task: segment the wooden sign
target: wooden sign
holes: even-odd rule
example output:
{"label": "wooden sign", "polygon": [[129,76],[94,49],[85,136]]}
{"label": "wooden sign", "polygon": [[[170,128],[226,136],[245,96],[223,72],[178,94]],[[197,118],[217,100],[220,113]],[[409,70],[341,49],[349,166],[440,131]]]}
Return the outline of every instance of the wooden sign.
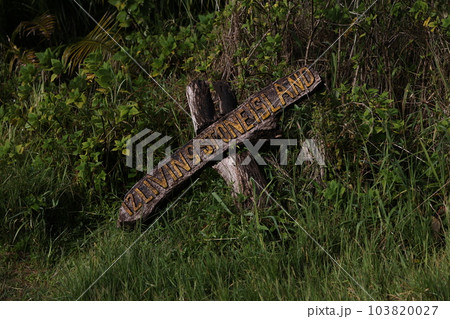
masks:
{"label": "wooden sign", "polygon": [[[161,163],[149,174],[136,183],[126,195],[119,212],[118,225],[133,224],[140,219],[144,220],[150,216],[157,205],[185,183],[196,173],[207,166],[207,164],[227,151],[232,143],[238,144],[246,139],[252,139],[253,134],[276,114],[286,107],[294,103],[304,96],[313,91],[321,82],[320,75],[315,71],[304,67],[294,73],[276,81],[259,92],[251,96],[235,109],[207,127],[193,140],[177,150],[168,158]],[[205,140],[212,140],[208,143],[202,142]]]}

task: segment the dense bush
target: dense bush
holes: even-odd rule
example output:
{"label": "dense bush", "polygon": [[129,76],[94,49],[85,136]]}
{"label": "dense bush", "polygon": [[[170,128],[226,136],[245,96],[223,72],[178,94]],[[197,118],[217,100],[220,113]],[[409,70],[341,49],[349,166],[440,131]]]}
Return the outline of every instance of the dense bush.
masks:
{"label": "dense bush", "polygon": [[[121,197],[141,175],[124,165],[125,143],[130,136],[146,128],[173,136],[173,146],[181,145],[192,137],[191,120],[179,106],[185,107],[184,88],[191,79],[229,80],[241,100],[268,83],[304,65],[313,65],[325,80],[324,89],[284,113],[281,120],[283,137],[318,139],[324,146],[327,168],[321,172],[312,165],[300,168],[292,163],[285,167],[274,165],[264,168],[271,182],[270,189],[297,218],[308,220],[312,211],[334,214],[333,222],[346,224],[355,238],[362,235],[361,228],[382,231],[373,239],[380,247],[393,240],[405,251],[412,249],[415,255],[431,253],[423,247],[436,247],[443,250],[448,225],[449,139],[449,51],[450,21],[444,1],[396,1],[380,0],[370,9],[371,1],[201,1],[180,1],[111,0],[92,2],[91,12],[125,50],[120,49],[105,33],[82,14],[71,16],[67,10],[79,11],[77,7],[40,7],[33,17],[28,12],[16,29],[7,30],[10,36],[1,43],[0,140],[0,208],[2,243],[19,251],[45,255],[52,264],[57,262],[92,230],[114,222]],[[243,218],[257,221],[261,242],[288,241],[299,229],[282,211],[269,211],[260,218],[255,213],[233,211],[238,217],[219,218],[222,203],[206,216],[205,224],[214,226],[200,230],[203,236],[239,237]],[[390,221],[403,221],[393,236]],[[407,226],[418,222],[418,233],[414,234]],[[267,150],[266,158],[277,157],[276,150]],[[145,72],[165,88],[170,98]],[[420,237],[428,244],[420,247]],[[83,34],[77,28],[83,21]],[[232,202],[224,190],[225,201]],[[331,242],[328,248],[338,253]],[[366,211],[355,214],[359,207]]]}

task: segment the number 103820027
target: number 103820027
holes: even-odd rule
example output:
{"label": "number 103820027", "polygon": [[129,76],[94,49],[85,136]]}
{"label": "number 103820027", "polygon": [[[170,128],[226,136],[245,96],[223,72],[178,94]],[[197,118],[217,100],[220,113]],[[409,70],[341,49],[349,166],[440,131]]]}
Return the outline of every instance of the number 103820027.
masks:
{"label": "number 103820027", "polygon": [[435,316],[438,309],[438,306],[424,306],[420,305],[414,306],[398,306],[394,305],[390,306],[386,305],[387,306],[375,306],[369,305],[369,315],[375,315],[382,316],[391,315],[408,316],[406,315],[413,316]]}

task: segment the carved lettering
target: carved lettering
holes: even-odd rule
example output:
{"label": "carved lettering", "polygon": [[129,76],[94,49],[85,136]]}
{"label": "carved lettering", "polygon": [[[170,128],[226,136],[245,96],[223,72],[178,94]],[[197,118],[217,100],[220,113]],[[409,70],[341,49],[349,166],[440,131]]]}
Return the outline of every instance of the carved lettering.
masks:
{"label": "carved lettering", "polygon": [[179,153],[179,157],[181,161],[174,159],[173,158],[170,162],[170,164],[175,171],[178,175],[179,177],[183,176],[182,172],[180,170],[181,167],[185,172],[189,172],[191,169],[191,168],[181,152]]}
{"label": "carved lettering", "polygon": [[237,137],[236,132],[239,134],[243,134],[245,131],[241,124],[240,123],[237,119],[236,116],[229,116],[228,119],[227,119],[223,121],[224,125],[228,128],[230,133],[232,134],[233,138],[235,138]]}
{"label": "carved lettering", "polygon": [[144,179],[143,182],[144,185],[151,190],[151,191],[155,196],[159,194],[159,191],[151,185],[148,181]]}
{"label": "carved lettering", "polygon": [[135,189],[136,192],[139,196],[144,202],[146,204],[152,200],[153,198],[153,196],[151,196],[147,197],[137,186]]}
{"label": "carved lettering", "polygon": [[267,97],[265,94],[261,94],[261,96],[265,102],[265,104],[269,106],[271,111],[275,114],[275,113],[281,109],[281,105],[279,105],[276,107],[274,107],[272,103]]}
{"label": "carved lettering", "polygon": [[[264,120],[271,115],[271,114],[266,106],[261,100],[259,97],[254,97],[251,102],[254,107],[255,111],[259,113],[261,117],[262,120]],[[262,109],[265,112],[262,114],[259,112],[258,111]]]}
{"label": "carved lettering", "polygon": [[[300,75],[306,86],[306,87],[310,87],[315,81],[315,77],[314,75],[308,68],[304,67],[297,71],[301,74]],[[305,74],[307,74],[309,78],[309,81],[306,79]]]}
{"label": "carved lettering", "polygon": [[190,160],[192,160],[192,164],[193,166],[196,165],[202,161],[201,156],[200,158],[199,154],[194,154],[194,148],[192,144],[188,144],[185,148],[186,152],[186,157]]}
{"label": "carved lettering", "polygon": [[[132,224],[141,218],[145,219],[150,216],[156,206],[169,196],[175,189],[188,182],[191,176],[205,167],[210,159],[217,158],[224,154],[230,146],[231,138],[236,138],[237,142],[254,137],[253,133],[263,128],[271,115],[275,114],[285,107],[297,101],[302,97],[311,92],[320,84],[321,80],[318,73],[305,67],[292,74],[278,80],[251,97],[245,102],[221,119],[213,123],[206,128],[193,140],[189,142],[175,154],[135,184],[126,195],[119,212],[119,224]],[[195,142],[199,142],[200,149],[194,149]],[[203,140],[211,140],[207,142]]]}
{"label": "carved lettering", "polygon": [[283,95],[286,94],[290,96],[293,100],[295,97],[295,95],[291,92],[287,88],[280,84],[275,83],[274,86],[276,92],[283,106],[286,105],[286,101],[284,99]]}
{"label": "carved lettering", "polygon": [[167,164],[166,164],[161,167],[166,169],[166,170],[172,178],[172,179],[174,182],[178,180],[178,178],[174,173],[169,167]]}
{"label": "carved lettering", "polygon": [[[254,126],[254,124],[249,124],[247,123],[247,119],[249,119],[249,118],[245,109],[243,109],[236,113],[237,116],[241,122],[244,126],[245,130],[247,131],[251,130]],[[257,116],[256,114],[255,112],[255,116]],[[244,114],[246,115],[243,115]],[[259,122],[259,119],[258,120]]]}
{"label": "carved lettering", "polygon": [[167,179],[165,174],[163,170],[162,169],[158,169],[159,173],[161,173],[157,175],[161,175],[163,176],[158,179],[156,176],[148,175],[148,179],[153,182],[154,182],[161,187],[165,189],[168,187]]}
{"label": "carved lettering", "polygon": [[129,216],[133,216],[134,215],[132,211],[130,209],[125,203],[125,201],[124,201],[121,206]]}
{"label": "carved lettering", "polygon": [[[247,109],[250,112],[257,123],[260,123],[261,121],[259,117],[256,112],[248,102],[247,104],[245,104],[243,109]],[[240,112],[239,110],[238,113]]]}
{"label": "carved lettering", "polygon": [[290,77],[288,77],[288,80],[291,87],[297,96],[299,93],[297,87],[301,90],[299,91],[304,91],[305,88],[304,87],[302,82],[300,78],[297,74],[294,74],[296,80],[294,80]]}
{"label": "carved lettering", "polygon": [[129,193],[126,197],[124,201],[130,205],[126,205],[129,207],[131,206],[131,212],[132,210],[135,214],[142,206],[142,203],[140,202],[137,206],[133,195],[133,193]]}
{"label": "carved lettering", "polygon": [[[210,131],[212,132],[205,133],[203,138],[201,139],[211,139],[214,146],[216,150],[219,149],[219,145],[216,143],[215,139],[217,138],[214,131]],[[208,144],[209,145],[202,145],[201,149],[207,148],[207,151],[203,150],[206,155],[210,155],[211,154],[215,151],[213,147],[212,146]]]}
{"label": "carved lettering", "polygon": [[219,123],[220,124],[216,124],[216,132],[225,143],[229,142],[231,138],[231,136],[227,129],[226,128],[223,124]]}

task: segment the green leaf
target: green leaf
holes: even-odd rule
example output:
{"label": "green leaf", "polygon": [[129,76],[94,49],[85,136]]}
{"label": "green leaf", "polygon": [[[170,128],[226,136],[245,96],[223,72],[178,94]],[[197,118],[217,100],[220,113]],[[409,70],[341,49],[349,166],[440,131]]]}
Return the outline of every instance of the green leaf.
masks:
{"label": "green leaf", "polygon": [[102,66],[96,73],[96,80],[99,85],[103,88],[110,88],[113,84],[115,77],[114,71],[113,71],[111,66],[107,63],[105,62]]}
{"label": "green leaf", "polygon": [[63,69],[63,65],[61,61],[56,59],[51,59],[52,69],[53,72],[58,75],[62,74]]}
{"label": "green leaf", "polygon": [[139,110],[137,108],[133,107],[129,110],[129,113],[128,114],[132,116],[139,114]]}

